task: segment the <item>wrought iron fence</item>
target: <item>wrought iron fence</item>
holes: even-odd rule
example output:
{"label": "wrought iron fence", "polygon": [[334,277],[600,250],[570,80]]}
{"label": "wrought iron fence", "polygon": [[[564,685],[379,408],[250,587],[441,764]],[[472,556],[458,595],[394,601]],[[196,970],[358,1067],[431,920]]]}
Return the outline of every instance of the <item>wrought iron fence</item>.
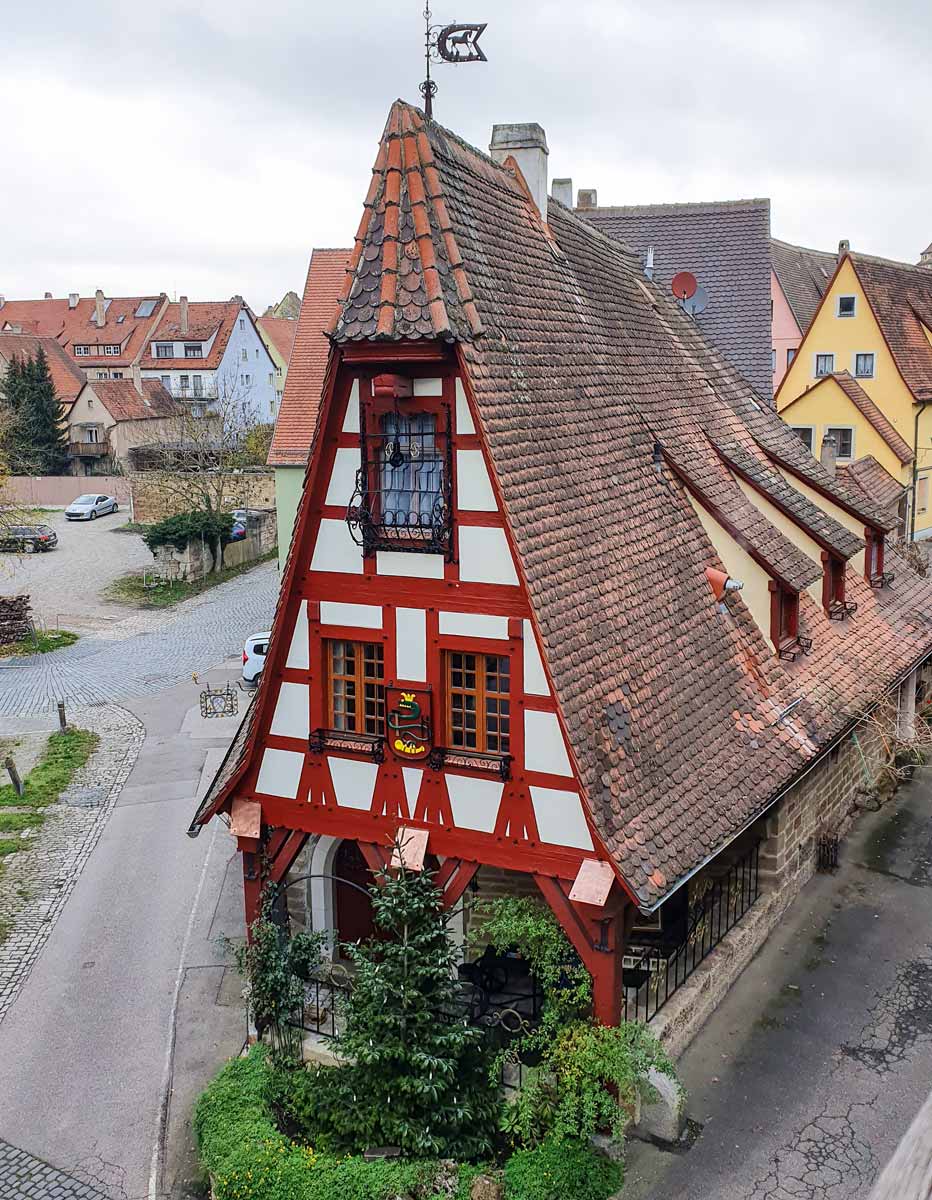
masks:
{"label": "wrought iron fence", "polygon": [[687,938],[674,947],[661,944],[640,948],[636,955],[630,952],[626,955],[623,976],[622,1014],[625,1020],[648,1022],[653,1019],[671,997],[714,948],[748,911],[760,896],[759,869],[759,841],[744,856],[731,865],[726,873],[714,881],[705,893],[690,909]]}

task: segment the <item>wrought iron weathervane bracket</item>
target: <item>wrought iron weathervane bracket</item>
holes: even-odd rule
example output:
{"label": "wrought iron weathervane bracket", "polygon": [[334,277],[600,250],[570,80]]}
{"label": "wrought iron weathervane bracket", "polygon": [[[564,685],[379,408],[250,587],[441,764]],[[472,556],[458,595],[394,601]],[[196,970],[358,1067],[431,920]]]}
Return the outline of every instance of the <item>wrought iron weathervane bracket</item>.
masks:
{"label": "wrought iron weathervane bracket", "polygon": [[425,51],[426,77],[419,87],[423,99],[426,117],[432,118],[432,101],[437,92],[437,84],[431,77],[431,62],[457,64],[488,61],[478,42],[486,27],[486,23],[453,23],[443,26],[432,24],[429,3],[424,8],[425,30]]}

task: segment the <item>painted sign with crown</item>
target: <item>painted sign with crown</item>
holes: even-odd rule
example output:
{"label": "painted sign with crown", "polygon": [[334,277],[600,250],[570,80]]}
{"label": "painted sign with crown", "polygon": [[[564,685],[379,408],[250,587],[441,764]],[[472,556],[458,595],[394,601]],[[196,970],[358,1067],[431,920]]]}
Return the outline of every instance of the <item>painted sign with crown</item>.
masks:
{"label": "painted sign with crown", "polygon": [[432,736],[429,692],[393,687],[386,688],[386,721],[388,746],[397,757],[406,760],[417,760],[427,757],[432,747]]}

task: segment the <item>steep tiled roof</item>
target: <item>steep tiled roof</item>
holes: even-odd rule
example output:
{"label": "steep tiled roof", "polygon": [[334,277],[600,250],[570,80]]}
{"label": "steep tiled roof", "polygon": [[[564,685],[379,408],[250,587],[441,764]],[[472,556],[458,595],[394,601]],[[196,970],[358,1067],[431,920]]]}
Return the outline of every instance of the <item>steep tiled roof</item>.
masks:
{"label": "steep tiled roof", "polygon": [[[104,326],[98,327],[96,320],[96,303],[93,297],[80,297],[75,307],[70,309],[68,298],[19,301],[7,299],[0,309],[0,330],[7,326],[55,338],[73,357],[75,345],[91,347],[91,353],[80,358],[81,366],[121,367],[129,365],[140,350],[164,300],[163,296],[105,298]],[[98,354],[94,348],[106,345],[120,345],[119,354],[105,355],[102,349]],[[152,311],[142,318],[135,314],[145,301],[152,305]]]}
{"label": "steep tiled roof", "polygon": [[87,385],[116,421],[142,420],[180,416],[183,410],[172,398],[159,380],[142,379],[143,394],[138,393],[131,379],[92,380]]}
{"label": "steep tiled roof", "polygon": [[918,400],[932,400],[932,346],[924,330],[932,330],[932,272],[927,268],[894,262],[851,252],[850,258],[889,348],[908,387]]}
{"label": "steep tiled roof", "polygon": [[885,509],[896,509],[907,490],[905,486],[898,481],[871,455],[866,455],[844,466],[839,465],[839,469],[848,485],[860,491],[874,503]]}
{"label": "steep tiled roof", "polygon": [[280,317],[259,317],[256,322],[262,334],[270,341],[281,356],[286,364],[289,363],[293,346],[297,324],[296,320]]}
{"label": "steep tiled roof", "polygon": [[806,332],[837,265],[837,255],[791,244],[771,238],[771,258],[774,271],[801,333]]}
{"label": "steep tiled roof", "polygon": [[54,338],[24,333],[0,332],[0,362],[6,365],[14,356],[21,359],[34,358],[40,346],[45,351],[56,395],[65,403],[73,402],[85,382],[85,374],[73,361]]}
{"label": "steep tiled roof", "polygon": [[[244,313],[251,321],[251,316],[241,300],[235,299],[224,302],[189,302],[187,329],[182,333],[181,308],[179,303],[169,303],[152,336],[139,365],[146,370],[177,370],[216,369],[220,364],[237,319]],[[160,359],[155,357],[154,342],[182,342],[207,341],[216,334],[209,352],[201,359],[174,358]]]}
{"label": "steep tiled roof", "polygon": [[312,253],[286,381],[268,460],[270,466],[306,466],[315,427],[330,348],[330,343],[323,330],[331,324],[352,252],[348,249],[315,249]]}
{"label": "steep tiled roof", "polygon": [[[790,557],[776,529],[749,501],[713,443],[758,459],[762,473],[777,459],[815,488],[853,503],[775,413],[761,406],[746,381],[703,337],[661,284],[647,282],[639,257],[560,205],[549,206],[547,231],[518,179],[407,105],[396,102],[380,154],[355,264],[380,261],[385,231],[371,206],[399,173],[396,130],[417,131],[418,159],[408,174],[431,174],[432,208],[442,199],[477,314],[456,350],[464,364],[579,773],[598,834],[643,905],[652,905],[770,804],[853,719],[920,658],[932,653],[932,632],[922,614],[932,609],[932,588],[889,551],[895,583],[875,592],[849,567],[847,596],[859,605],[854,619],[832,622],[804,589],[800,598],[800,633],[813,639],[812,655],[790,665],[778,659],[737,592],[723,615],[712,601],[704,571],[722,565],[681,481],[686,478],[761,557]],[[398,321],[388,262],[373,291],[385,298],[381,331],[375,311],[363,317],[350,293],[341,322],[385,337]],[[436,257],[447,242],[440,219],[431,229]],[[412,252],[425,262],[425,245]]]}
{"label": "steep tiled roof", "polygon": [[436,338],[467,340],[482,331],[441,190],[431,143],[418,120],[407,110],[396,105],[390,114],[373,171],[372,180],[341,295],[341,313],[331,332],[337,342],[365,339]]}
{"label": "steep tiled roof", "polygon": [[575,211],[606,233],[626,243],[644,262],[648,246],[654,246],[654,276],[667,288],[676,272],[690,270],[709,294],[708,307],[695,319],[707,337],[764,397],[770,398],[772,389],[770,314],[770,225],[769,200],[755,199],[723,202],[584,208]]}
{"label": "steep tiled roof", "polygon": [[846,371],[834,374],[835,380],[849,398],[896,455],[902,463],[910,463],[914,457],[912,449],[857,381]]}

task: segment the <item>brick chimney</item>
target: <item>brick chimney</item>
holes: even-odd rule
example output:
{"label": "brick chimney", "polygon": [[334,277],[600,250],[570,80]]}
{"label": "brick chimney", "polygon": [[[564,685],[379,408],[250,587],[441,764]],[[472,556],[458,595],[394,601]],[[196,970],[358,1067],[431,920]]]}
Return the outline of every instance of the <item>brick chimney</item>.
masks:
{"label": "brick chimney", "polygon": [[579,189],[577,196],[577,207],[580,209],[592,209],[598,206],[597,189]]}
{"label": "brick chimney", "polygon": [[551,190],[551,196],[565,206],[569,208],[573,208],[573,187],[571,178],[552,179]]}
{"label": "brick chimney", "polygon": [[524,177],[533,200],[543,221],[547,221],[547,185],[548,173],[547,166],[549,153],[544,130],[538,123],[519,123],[497,124],[493,126],[490,148],[490,155],[495,162],[502,165],[508,157],[514,157]]}
{"label": "brick chimney", "polygon": [[95,322],[98,328],[104,328],[105,320],[104,293],[98,288],[95,293]]}
{"label": "brick chimney", "polygon": [[133,362],[131,366],[131,376],[134,387],[138,394],[148,403],[146,399],[142,384],[142,379],[140,366],[138,362]]}
{"label": "brick chimney", "polygon": [[188,335],[188,299],[186,295],[179,296],[179,327],[182,335]]}
{"label": "brick chimney", "polygon": [[850,243],[848,239],[841,239],[838,244],[837,261],[840,262],[844,256],[850,252]]}
{"label": "brick chimney", "polygon": [[823,467],[831,478],[835,478],[836,472],[836,454],[837,450],[835,437],[831,435],[824,435],[822,441],[820,453],[820,460]]}
{"label": "brick chimney", "polygon": [[77,307],[79,300],[79,293],[69,293],[68,302],[69,309],[72,310]]}

